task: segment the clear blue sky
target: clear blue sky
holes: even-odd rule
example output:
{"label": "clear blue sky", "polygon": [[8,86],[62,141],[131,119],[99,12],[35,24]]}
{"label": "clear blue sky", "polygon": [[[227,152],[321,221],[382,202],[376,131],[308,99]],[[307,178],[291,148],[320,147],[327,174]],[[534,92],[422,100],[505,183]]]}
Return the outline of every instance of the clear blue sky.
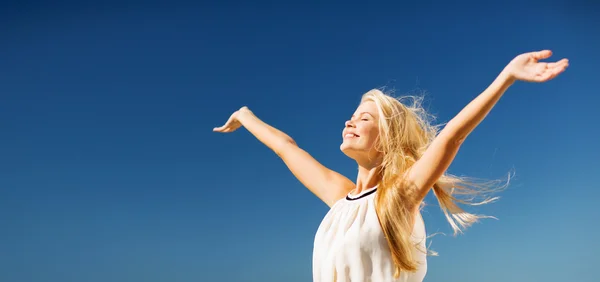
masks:
{"label": "clear blue sky", "polygon": [[433,238],[431,247],[441,255],[430,259],[426,281],[597,281],[599,183],[598,86],[600,7],[590,1],[518,5],[496,2],[471,5],[379,4],[250,2],[199,4],[188,2],[122,2],[118,4],[46,3],[24,1],[0,6],[0,282],[201,281],[311,281],[312,237],[328,208],[299,184],[278,158],[244,130],[224,135],[211,132],[213,127],[222,125],[233,111],[246,104],[262,119],[286,132],[324,164],[355,180],[356,165],[338,150],[344,121],[353,113],[361,94],[372,88],[386,86],[399,94],[427,92],[427,107],[445,123],[492,81],[507,62],[519,53],[549,48],[556,54],[551,59],[570,58],[570,68],[556,80],[543,84],[516,83],[466,142],[450,169],[450,173],[496,180],[514,169],[517,177],[498,203],[469,210],[495,216],[500,220],[486,220],[455,239],[432,197],[423,213],[429,233],[446,232]]}

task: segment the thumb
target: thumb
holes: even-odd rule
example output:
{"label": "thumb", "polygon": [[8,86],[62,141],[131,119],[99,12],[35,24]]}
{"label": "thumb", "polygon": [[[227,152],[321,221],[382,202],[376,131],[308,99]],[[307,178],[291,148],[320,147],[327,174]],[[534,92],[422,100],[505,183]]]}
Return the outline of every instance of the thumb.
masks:
{"label": "thumb", "polygon": [[542,51],[532,52],[531,56],[537,60],[540,60],[548,58],[552,55],[552,51],[550,50],[540,50]]}

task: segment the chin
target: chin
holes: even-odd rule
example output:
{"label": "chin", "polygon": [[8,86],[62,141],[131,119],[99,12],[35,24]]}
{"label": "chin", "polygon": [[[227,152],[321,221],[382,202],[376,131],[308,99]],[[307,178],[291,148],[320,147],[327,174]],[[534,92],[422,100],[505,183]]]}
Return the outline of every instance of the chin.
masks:
{"label": "chin", "polygon": [[359,154],[360,153],[356,150],[350,147],[345,144],[341,144],[343,145],[340,145],[340,150],[347,156],[352,159],[356,159],[356,158]]}
{"label": "chin", "polygon": [[353,151],[349,145],[345,143],[342,143],[340,146],[340,150],[346,154],[351,151]]}

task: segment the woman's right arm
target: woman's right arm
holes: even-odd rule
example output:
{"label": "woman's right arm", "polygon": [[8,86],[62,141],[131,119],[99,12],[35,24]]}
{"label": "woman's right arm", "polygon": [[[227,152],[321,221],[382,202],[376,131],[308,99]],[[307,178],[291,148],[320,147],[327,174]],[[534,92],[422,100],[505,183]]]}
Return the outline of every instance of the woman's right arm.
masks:
{"label": "woman's right arm", "polygon": [[298,146],[290,136],[257,118],[247,107],[243,107],[233,114],[224,126],[213,130],[217,132],[231,132],[242,126],[243,126],[260,141],[279,156],[297,179],[313,193],[330,207],[338,200],[345,196],[348,192],[354,188],[354,184],[351,180],[336,172],[327,168]]}

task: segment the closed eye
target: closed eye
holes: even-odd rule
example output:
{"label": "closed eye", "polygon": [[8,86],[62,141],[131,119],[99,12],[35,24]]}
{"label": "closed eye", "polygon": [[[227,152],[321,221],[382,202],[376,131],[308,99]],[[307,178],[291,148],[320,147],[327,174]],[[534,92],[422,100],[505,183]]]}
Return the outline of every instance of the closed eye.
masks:
{"label": "closed eye", "polygon": [[360,117],[360,120],[363,121],[370,121],[370,119],[366,116],[373,116],[369,113],[367,112],[363,112],[358,115],[352,115],[351,120],[355,118],[356,117]]}

